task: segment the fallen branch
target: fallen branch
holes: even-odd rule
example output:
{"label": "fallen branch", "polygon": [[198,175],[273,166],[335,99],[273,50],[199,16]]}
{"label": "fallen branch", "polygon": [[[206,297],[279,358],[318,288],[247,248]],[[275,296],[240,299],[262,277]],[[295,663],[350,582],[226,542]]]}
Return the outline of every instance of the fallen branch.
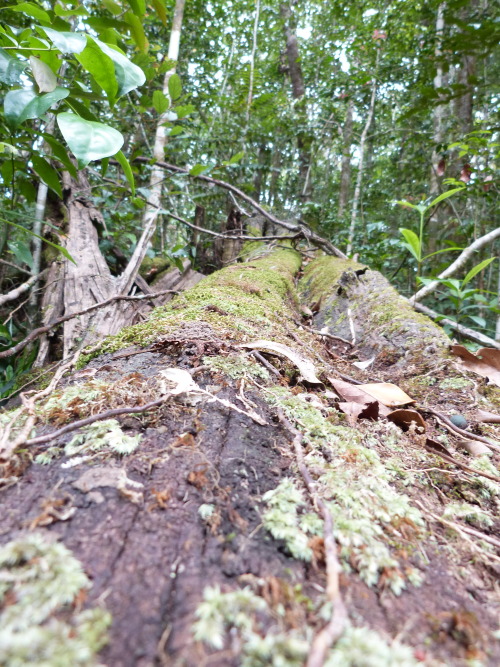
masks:
{"label": "fallen branch", "polygon": [[475,240],[471,245],[464,249],[457,259],[450,265],[438,276],[438,280],[435,280],[426,285],[410,298],[410,303],[413,305],[436,290],[440,284],[439,279],[443,279],[452,275],[468,262],[473,253],[500,237],[500,227]]}
{"label": "fallen branch", "polygon": [[459,324],[447,318],[443,318],[439,313],[419,303],[414,303],[410,302],[415,310],[424,314],[433,319],[439,318],[439,324],[445,324],[466,338],[473,340],[485,346],[492,347],[500,350],[500,343],[484,335],[469,328]]}
{"label": "fallen branch", "polygon": [[327,585],[326,590],[327,597],[332,607],[330,619],[326,626],[314,637],[307,661],[307,667],[322,667],[329,649],[340,637],[344,631],[347,620],[347,611],[339,587],[339,576],[341,569],[337,555],[337,548],[333,532],[333,523],[330,511],[323,500],[316,491],[315,484],[305,463],[303,454],[302,445],[303,436],[288,420],[280,408],[278,414],[279,420],[293,437],[293,444],[298,467],[312,502],[319,510],[323,519],[324,527],[324,540],[326,564]]}
{"label": "fallen branch", "polygon": [[48,269],[45,270],[37,274],[30,277],[27,281],[16,288],[5,294],[0,296],[0,306],[9,301],[15,300],[20,296],[26,292],[35,284],[47,273]]}
{"label": "fallen branch", "polygon": [[152,294],[133,296],[122,296],[124,295],[115,296],[101,302],[95,304],[87,308],[58,318],[51,323],[33,330],[27,337],[12,347],[0,352],[0,359],[10,357],[16,354],[22,350],[29,344],[52,329],[65,322],[76,317],[83,315],[108,305],[115,301],[125,301],[146,300],[153,299],[166,294],[178,294],[177,290],[165,290]]}
{"label": "fallen branch", "polygon": [[500,445],[497,443],[486,437],[478,435],[463,429],[457,426],[442,413],[425,406],[423,410],[432,414],[440,420],[452,431],[460,435],[464,438],[481,442],[487,445],[496,451],[500,452]]}
{"label": "fallen branch", "polygon": [[[318,235],[303,224],[295,224],[285,221],[279,219],[260,205],[244,192],[232,185],[224,181],[201,174],[191,177],[197,180],[212,184],[229,191],[247,203],[272,223],[282,227],[296,234],[301,234],[308,240],[321,248],[329,255],[334,255],[343,259],[347,259],[346,255],[327,240]],[[180,167],[162,161],[158,161],[153,164],[173,173],[179,173],[190,175],[188,169]],[[135,161],[151,165],[150,159],[145,157],[136,157]]]}

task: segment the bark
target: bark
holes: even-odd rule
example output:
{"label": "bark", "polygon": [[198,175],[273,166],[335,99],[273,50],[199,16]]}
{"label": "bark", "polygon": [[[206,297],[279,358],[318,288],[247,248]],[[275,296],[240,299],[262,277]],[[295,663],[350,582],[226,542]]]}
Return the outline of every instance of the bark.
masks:
{"label": "bark", "polygon": [[312,190],[312,185],[310,176],[312,139],[307,128],[308,122],[304,80],[300,60],[298,41],[296,33],[296,23],[292,8],[291,3],[284,3],[280,5],[280,14],[284,22],[284,32],[286,43],[286,53],[288,68],[292,89],[292,96],[295,101],[295,108],[296,121],[299,128],[297,132],[297,145],[299,156],[299,196],[304,203],[311,198]]}
{"label": "bark", "polygon": [[341,164],[340,187],[339,195],[338,214],[339,222],[343,219],[349,199],[351,174],[351,148],[353,129],[353,119],[354,103],[351,97],[347,105],[346,116],[342,136],[342,141],[343,147]]}
{"label": "bark", "polygon": [[[475,402],[487,409],[500,390],[471,379],[448,358],[445,335],[436,325],[416,313],[379,275],[358,264],[324,256],[308,264],[300,284],[305,304],[318,300],[315,328],[326,325],[332,335],[356,336],[355,348],[312,333],[298,312],[293,280],[300,266],[300,255],[288,248],[215,273],[156,313],[152,319],[103,342],[100,355],[65,381],[65,391],[73,390],[73,402],[37,403],[36,432],[0,470],[3,517],[0,544],[12,543],[19,552],[22,537],[36,532],[45,545],[58,538],[72,554],[54,565],[55,571],[76,557],[93,583],[85,595],[68,595],[69,606],[45,606],[54,622],[71,623],[81,609],[106,608],[112,615],[108,642],[96,661],[119,667],[222,665],[322,664],[323,653],[340,665],[354,664],[352,655],[384,654],[384,664],[413,664],[415,660],[465,666],[472,652],[490,667],[499,663],[494,600],[498,540],[482,512],[493,513],[493,481],[478,475],[457,448],[457,438],[442,429],[443,414],[464,414],[477,432]],[[349,376],[356,382],[395,381],[417,402],[431,440],[447,434],[440,451],[413,428],[405,432],[383,420],[357,420],[334,409],[329,380]],[[62,447],[72,439],[71,422],[121,408],[121,434],[142,437],[134,452],[121,456],[109,449],[83,452],[91,458],[62,457]],[[8,604],[0,606],[0,641],[22,598],[26,568],[38,565],[48,592],[52,571],[46,558],[29,556],[22,563],[24,576],[18,576],[0,552],[0,571]],[[338,595],[355,627],[347,628],[332,650],[327,646],[338,633],[325,604],[332,582],[325,565],[332,556],[343,564]],[[204,392],[168,394],[162,372],[169,368],[185,369]],[[458,497],[472,504],[474,528],[452,510]],[[264,352],[267,338],[293,349],[292,360]],[[257,340],[266,365],[253,361],[243,346]],[[370,368],[362,371],[349,362],[368,353],[376,356]],[[322,383],[302,380],[311,368],[296,369],[308,357]],[[264,494],[293,482],[294,499]],[[48,465],[33,464],[27,455],[51,454]],[[61,634],[69,649],[79,636],[70,629]],[[28,631],[36,625],[35,596]]]}

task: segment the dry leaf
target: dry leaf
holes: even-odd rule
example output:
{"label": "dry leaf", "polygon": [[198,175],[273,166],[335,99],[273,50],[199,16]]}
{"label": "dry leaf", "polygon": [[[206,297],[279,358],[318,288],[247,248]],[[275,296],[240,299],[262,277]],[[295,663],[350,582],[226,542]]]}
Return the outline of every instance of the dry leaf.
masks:
{"label": "dry leaf", "polygon": [[396,385],[389,383],[372,383],[366,384],[358,385],[358,389],[361,389],[371,396],[379,401],[383,404],[390,407],[404,405],[416,402],[411,398],[405,392]]}
{"label": "dry leaf", "polygon": [[454,345],[450,348],[454,354],[460,358],[464,366],[469,370],[489,379],[490,381],[500,387],[500,351],[493,348],[480,348],[475,355],[461,345]]}
{"label": "dry leaf", "polygon": [[369,403],[358,403],[350,401],[352,402],[338,402],[338,408],[343,412],[354,419],[354,420],[363,418],[377,420],[379,415],[379,405],[377,401],[373,401]]}
{"label": "dry leaf", "polygon": [[470,455],[475,457],[484,455],[486,454],[491,456],[492,452],[484,443],[476,440],[459,440],[457,444],[462,448],[466,450]]}
{"label": "dry leaf", "polygon": [[372,358],[365,361],[363,361],[353,362],[353,365],[362,370],[364,370],[370,366],[374,361],[376,357],[374,355]]}
{"label": "dry leaf", "polygon": [[426,424],[424,419],[417,411],[408,409],[398,409],[387,415],[387,419],[399,426],[405,431],[409,430],[411,423],[415,423],[419,427],[423,428],[424,432],[426,429]]}
{"label": "dry leaf", "polygon": [[283,356],[290,360],[299,370],[304,380],[313,384],[322,384],[321,380],[317,379],[315,366],[310,359],[301,355],[291,348],[283,344],[271,341],[263,340],[259,340],[254,342],[241,344],[241,347],[260,350],[273,353],[279,356]]}
{"label": "dry leaf", "polygon": [[482,423],[500,423],[500,415],[479,409],[478,409],[476,413],[476,420]]}
{"label": "dry leaf", "polygon": [[161,390],[163,394],[167,394],[176,395],[189,392],[194,392],[200,390],[198,386],[194,381],[189,372],[183,369],[171,367],[163,370],[159,372],[163,379],[160,379]]}
{"label": "dry leaf", "polygon": [[[361,389],[361,385],[354,385],[347,382],[330,377],[327,378],[341,398],[343,398],[345,402],[352,402],[366,406],[373,403],[373,397]],[[378,409],[379,416],[386,416],[391,411],[383,405],[379,404]]]}

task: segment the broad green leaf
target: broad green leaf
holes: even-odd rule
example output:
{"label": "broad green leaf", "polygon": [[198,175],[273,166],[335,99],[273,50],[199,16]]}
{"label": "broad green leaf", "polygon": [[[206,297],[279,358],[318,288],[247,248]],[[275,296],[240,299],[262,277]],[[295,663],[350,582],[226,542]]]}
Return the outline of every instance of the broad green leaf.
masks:
{"label": "broad green leaf", "polygon": [[77,171],[69,155],[65,146],[52,135],[47,133],[42,133],[45,140],[49,145],[55,158],[57,158],[66,168],[74,178],[77,178]]}
{"label": "broad green leaf", "polygon": [[38,87],[40,93],[51,92],[57,87],[57,76],[48,65],[34,56],[30,56],[29,60],[34,78]]}
{"label": "broad green leaf", "polygon": [[197,176],[210,169],[211,168],[200,164],[195,164],[189,171],[189,175],[193,176]]}
{"label": "broad green leaf", "polygon": [[87,40],[87,45],[83,51],[75,56],[77,59],[88,72],[92,75],[99,86],[106,92],[110,105],[113,105],[118,95],[118,83],[115,74],[115,67],[112,60],[100,47],[94,40],[88,37]]}
{"label": "broad green leaf", "polygon": [[99,120],[85,104],[72,96],[66,99],[66,104],[75,111],[76,114],[80,116],[86,120],[95,122],[99,122]]}
{"label": "broad green leaf", "polygon": [[184,128],[180,126],[176,126],[172,128],[168,136],[170,137],[174,137],[179,135],[183,133],[184,132]]}
{"label": "broad green leaf", "polygon": [[132,195],[135,195],[135,182],[132,170],[129,162],[126,157],[121,150],[116,153],[115,157],[120,164],[123,170],[131,189]]}
{"label": "broad green leaf", "polygon": [[25,263],[32,271],[34,266],[34,262],[32,254],[29,247],[25,242],[21,240],[8,242],[8,247],[12,253],[20,263]]}
{"label": "broad green leaf", "polygon": [[85,7],[80,5],[76,5],[75,8],[65,10],[61,5],[56,3],[54,6],[54,11],[57,16],[65,17],[80,16],[88,16],[88,11]]}
{"label": "broad green leaf", "polygon": [[447,287],[451,289],[459,291],[460,289],[461,281],[457,279],[440,279],[440,282]]}
{"label": "broad green leaf", "polygon": [[182,92],[182,86],[180,77],[175,73],[170,76],[168,83],[168,88],[169,94],[172,100],[176,100],[181,96]]}
{"label": "broad green leaf", "polygon": [[9,7],[10,10],[24,13],[39,21],[46,23],[51,23],[51,19],[50,15],[39,6],[29,2],[22,2],[18,4]]}
{"label": "broad green leaf", "polygon": [[471,315],[468,315],[468,318],[471,320],[481,328],[487,327],[486,326],[486,321],[483,317]]}
{"label": "broad green leaf", "polygon": [[146,4],[145,0],[127,0],[127,1],[133,12],[137,17],[141,18],[144,16],[146,9]]}
{"label": "broad green leaf", "polygon": [[7,84],[14,84],[19,81],[23,72],[26,67],[26,65],[8,54],[4,49],[0,48],[0,81]]}
{"label": "broad green leaf", "polygon": [[237,163],[244,157],[245,153],[244,151],[238,153],[231,157],[229,161],[224,161],[223,164],[227,166],[236,164]]}
{"label": "broad green leaf", "polygon": [[491,257],[481,262],[474,267],[469,271],[465,277],[462,282],[462,288],[471,280],[481,271],[485,268],[492,262],[497,258],[495,257]]}
{"label": "broad green leaf", "polygon": [[1,324],[0,325],[0,337],[4,338],[10,341],[12,340],[12,337],[9,331],[5,325]]}
{"label": "broad green leaf", "polygon": [[6,224],[8,224],[22,231],[38,238],[52,247],[56,248],[62,254],[70,261],[76,265],[75,261],[67,250],[67,249],[52,242],[37,234],[32,231],[5,218],[0,217],[0,221]]}
{"label": "broad green leaf", "polygon": [[85,35],[81,33],[65,32],[60,32],[47,27],[41,27],[56,48],[63,53],[81,53],[85,48],[87,44],[87,40]]}
{"label": "broad green leaf", "polygon": [[153,7],[164,26],[167,26],[167,17],[165,5],[165,0],[152,0],[151,5],[152,3]]}
{"label": "broad green leaf", "polygon": [[443,193],[434,199],[426,208],[429,209],[442,201],[459,192],[465,189],[465,185],[461,187],[455,188],[446,192]]}
{"label": "broad green leaf", "polygon": [[196,111],[196,107],[191,104],[187,104],[189,105],[184,105],[176,106],[175,111],[177,115],[178,118],[181,119],[187,116]]}
{"label": "broad green leaf", "polygon": [[14,146],[8,143],[4,142],[0,142],[0,153],[5,153],[10,155],[14,155],[14,156],[19,154],[19,150]]}
{"label": "broad green leaf", "polygon": [[18,89],[8,92],[4,101],[4,108],[5,118],[9,126],[14,129],[27,119],[39,118],[54,104],[60,100],[66,98],[69,94],[68,90],[62,87],[58,87],[51,92],[40,95],[36,94],[33,88]]}
{"label": "broad green leaf", "polygon": [[102,3],[109,12],[116,16],[122,13],[123,9],[118,3],[113,0],[102,0]]}
{"label": "broad green leaf", "polygon": [[142,22],[138,16],[131,12],[127,12],[124,17],[125,20],[129,26],[132,37],[139,50],[146,53],[149,47],[149,43],[145,34],[143,27]]}
{"label": "broad green leaf", "polygon": [[62,199],[62,193],[59,176],[56,170],[42,157],[36,154],[33,154],[32,159],[34,169],[44,183],[49,187]]}
{"label": "broad green leaf", "polygon": [[420,262],[421,260],[421,249],[420,242],[419,238],[416,233],[411,230],[403,228],[399,230],[405,239],[407,243],[407,247],[415,258]]}
{"label": "broad green leaf", "polygon": [[132,90],[144,84],[146,80],[145,74],[139,67],[134,64],[123,54],[104,43],[99,40],[95,39],[96,43],[102,50],[114,63],[116,79],[118,84],[118,92],[117,97],[121,97]]}
{"label": "broad green leaf", "polygon": [[169,107],[170,103],[169,99],[165,96],[163,92],[159,90],[154,90],[152,98],[152,102],[155,109],[159,114],[163,114]]}
{"label": "broad green leaf", "polygon": [[57,122],[61,133],[78,161],[79,168],[83,168],[91,161],[114,155],[121,149],[124,139],[120,132],[107,125],[86,120],[74,114],[65,112],[57,115]]}

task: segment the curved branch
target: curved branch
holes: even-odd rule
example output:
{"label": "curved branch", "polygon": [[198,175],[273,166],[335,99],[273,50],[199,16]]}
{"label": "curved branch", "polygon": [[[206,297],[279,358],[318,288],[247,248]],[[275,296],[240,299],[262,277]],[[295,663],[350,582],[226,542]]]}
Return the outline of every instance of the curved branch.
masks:
{"label": "curved branch", "polygon": [[0,306],[9,301],[15,300],[20,296],[26,292],[35,284],[47,273],[47,268],[45,270],[30,277],[27,281],[16,288],[5,294],[0,296]]}
{"label": "curved branch", "polygon": [[473,254],[476,251],[487,245],[500,236],[500,227],[479,238],[474,241],[471,245],[464,249],[457,259],[446,269],[438,276],[438,280],[433,281],[421,289],[409,299],[410,303],[414,305],[416,301],[420,301],[431,293],[435,291],[440,284],[439,280],[446,278],[452,275],[465,264]]}

